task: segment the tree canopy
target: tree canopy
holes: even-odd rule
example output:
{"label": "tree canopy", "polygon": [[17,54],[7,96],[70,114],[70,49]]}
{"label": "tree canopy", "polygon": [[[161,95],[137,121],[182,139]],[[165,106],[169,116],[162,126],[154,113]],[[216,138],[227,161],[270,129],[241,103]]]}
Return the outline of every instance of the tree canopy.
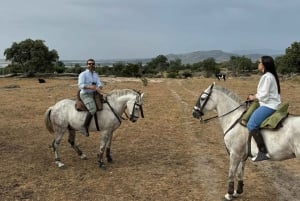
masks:
{"label": "tree canopy", "polygon": [[279,72],[284,74],[293,72],[298,73],[300,72],[300,42],[293,42],[290,47],[286,48],[285,53],[285,55],[281,56],[276,58],[276,63]]}
{"label": "tree canopy", "polygon": [[[19,43],[14,42],[10,48],[5,49],[4,54],[7,60],[11,61],[11,68],[15,70],[20,70],[24,73],[47,72],[54,72],[54,67],[59,58],[57,51],[53,50],[49,51],[48,47],[45,45],[43,40],[37,40],[27,39]],[[62,65],[62,63],[58,63],[58,65]]]}

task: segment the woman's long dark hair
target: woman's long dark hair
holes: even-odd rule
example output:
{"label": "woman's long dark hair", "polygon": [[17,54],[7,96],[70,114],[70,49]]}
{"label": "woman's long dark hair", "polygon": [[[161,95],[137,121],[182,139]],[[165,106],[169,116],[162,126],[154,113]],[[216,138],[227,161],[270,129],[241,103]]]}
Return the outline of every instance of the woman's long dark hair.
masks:
{"label": "woman's long dark hair", "polygon": [[277,85],[279,95],[281,90],[279,80],[276,70],[275,63],[272,57],[270,56],[262,56],[261,59],[262,63],[264,66],[264,73],[269,72],[273,74],[275,78]]}

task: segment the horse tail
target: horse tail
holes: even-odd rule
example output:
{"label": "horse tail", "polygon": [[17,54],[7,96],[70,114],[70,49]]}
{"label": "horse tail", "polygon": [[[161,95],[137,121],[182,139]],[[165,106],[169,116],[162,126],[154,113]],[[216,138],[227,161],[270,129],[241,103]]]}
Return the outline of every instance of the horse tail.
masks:
{"label": "horse tail", "polygon": [[50,117],[51,113],[51,111],[52,107],[49,107],[45,113],[44,116],[44,122],[47,129],[50,133],[54,133],[53,125],[52,125]]}

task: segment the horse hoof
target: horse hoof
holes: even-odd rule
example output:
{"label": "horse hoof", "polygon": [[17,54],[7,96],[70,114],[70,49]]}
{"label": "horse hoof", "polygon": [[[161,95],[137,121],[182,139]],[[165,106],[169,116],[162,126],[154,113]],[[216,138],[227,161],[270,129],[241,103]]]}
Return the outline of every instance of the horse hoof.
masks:
{"label": "horse hoof", "polygon": [[233,198],[237,198],[240,197],[241,194],[240,194],[235,191],[234,190],[234,194],[232,196]]}
{"label": "horse hoof", "polygon": [[58,161],[55,162],[56,164],[59,168],[63,168],[64,166],[64,164],[62,162]]}
{"label": "horse hoof", "polygon": [[224,197],[223,201],[231,201],[233,199],[232,195],[227,193]]}
{"label": "horse hoof", "polygon": [[81,154],[80,159],[85,160],[87,160],[87,156],[85,154]]}
{"label": "horse hoof", "polygon": [[100,162],[99,164],[99,168],[103,170],[106,170],[106,164],[105,166],[104,162]]}
{"label": "horse hoof", "polygon": [[107,159],[107,160],[109,163],[113,163],[113,159],[110,157],[108,158]]}

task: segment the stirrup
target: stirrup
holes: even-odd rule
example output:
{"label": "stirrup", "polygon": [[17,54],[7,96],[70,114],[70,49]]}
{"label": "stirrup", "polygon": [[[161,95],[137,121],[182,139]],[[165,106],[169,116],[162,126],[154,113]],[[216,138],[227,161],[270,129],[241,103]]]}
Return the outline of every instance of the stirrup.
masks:
{"label": "stirrup", "polygon": [[268,153],[264,153],[259,151],[257,155],[258,156],[253,157],[252,160],[252,161],[256,162],[270,159],[270,157]]}

